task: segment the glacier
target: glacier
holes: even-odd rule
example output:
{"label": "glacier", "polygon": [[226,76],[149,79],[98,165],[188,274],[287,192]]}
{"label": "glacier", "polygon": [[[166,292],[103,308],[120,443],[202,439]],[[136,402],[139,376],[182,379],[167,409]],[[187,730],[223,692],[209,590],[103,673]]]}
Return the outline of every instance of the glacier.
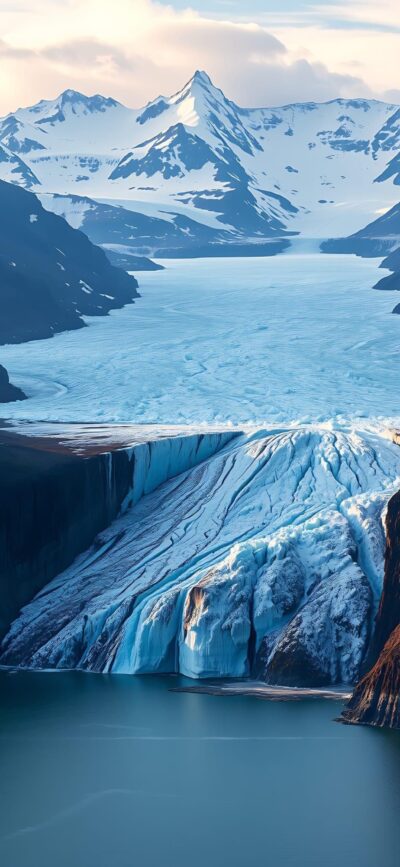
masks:
{"label": "glacier", "polygon": [[[0,662],[4,664],[39,669],[81,669],[98,672],[131,673],[179,672],[192,678],[257,676],[267,682],[308,686],[355,682],[370,641],[373,614],[381,591],[384,544],[382,517],[388,499],[400,481],[400,451],[392,441],[376,434],[324,430],[314,426],[245,433],[215,447],[205,441],[204,460],[153,489],[161,481],[156,466],[147,484],[148,495],[141,497],[133,490],[120,516],[71,567],[52,581],[21,611],[2,643]],[[156,462],[161,473],[166,464],[160,451]],[[174,447],[168,440],[163,447],[169,455]],[[143,492],[143,478],[138,472],[139,495]]]}
{"label": "glacier", "polygon": [[[392,294],[373,291],[380,263],[352,257],[293,253],[275,259],[199,260],[195,262],[169,261],[165,271],[143,274],[140,300],[100,321],[88,318],[84,331],[57,335],[53,340],[3,347],[3,358],[13,380],[30,398],[6,409],[10,420],[24,435],[33,436],[40,421],[75,438],[77,422],[82,428],[82,450],[89,435],[98,436],[102,451],[107,455],[119,429],[117,448],[139,448],[133,488],[115,521],[94,540],[93,545],[23,607],[3,640],[0,662],[35,669],[77,668],[98,672],[129,673],[179,672],[192,678],[251,677],[270,683],[310,686],[355,682],[367,655],[382,584],[384,541],[383,519],[388,500],[400,483],[400,453],[393,430],[400,428],[397,396],[399,319],[391,315]],[[171,423],[181,425],[189,448],[186,466],[178,458]],[[201,436],[206,444],[211,428],[225,436],[212,451],[197,449]],[[142,429],[141,443],[126,445],[124,429],[134,423]],[[159,446],[145,445],[159,438]]]}

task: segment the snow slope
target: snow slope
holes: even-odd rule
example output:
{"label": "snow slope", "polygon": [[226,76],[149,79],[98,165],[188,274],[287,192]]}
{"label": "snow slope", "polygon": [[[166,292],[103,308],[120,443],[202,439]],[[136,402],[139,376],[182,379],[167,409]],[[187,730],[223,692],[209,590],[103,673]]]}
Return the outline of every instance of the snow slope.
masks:
{"label": "snow slope", "polygon": [[201,227],[213,225],[230,232],[235,239],[257,242],[298,231],[309,237],[332,237],[355,232],[382,209],[395,204],[400,138],[400,110],[397,105],[371,100],[336,100],[322,104],[309,103],[289,105],[279,108],[242,109],[225,97],[204,72],[197,72],[181,90],[169,97],[159,97],[141,110],[128,109],[112,99],[100,96],[88,97],[69,89],[52,101],[43,101],[29,108],[19,109],[0,120],[0,143],[5,155],[0,161],[0,173],[13,174],[15,182],[34,186],[40,193],[84,196],[135,204],[135,211],[146,213],[149,205],[160,215],[164,210],[174,220],[177,214],[186,214]]}

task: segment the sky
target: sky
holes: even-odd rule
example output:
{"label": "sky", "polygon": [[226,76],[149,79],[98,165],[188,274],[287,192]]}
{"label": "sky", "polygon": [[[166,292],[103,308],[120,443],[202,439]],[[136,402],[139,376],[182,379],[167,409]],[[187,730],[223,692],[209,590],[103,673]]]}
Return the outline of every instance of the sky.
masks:
{"label": "sky", "polygon": [[244,106],[271,106],[297,101],[321,101],[338,97],[374,97],[400,103],[400,0],[240,0],[111,0],[0,0],[0,114],[37,102],[40,98],[53,98],[66,88],[112,96],[133,107],[139,107],[160,94],[169,95],[182,87],[196,69],[204,69],[229,98]]}

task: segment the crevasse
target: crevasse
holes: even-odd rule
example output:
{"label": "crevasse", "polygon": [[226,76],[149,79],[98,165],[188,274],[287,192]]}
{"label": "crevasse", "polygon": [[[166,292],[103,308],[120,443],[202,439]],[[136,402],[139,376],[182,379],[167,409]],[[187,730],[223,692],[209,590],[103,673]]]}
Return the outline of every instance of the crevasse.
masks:
{"label": "crevasse", "polygon": [[383,436],[305,427],[272,432],[262,431],[228,440],[193,437],[135,448],[135,479],[121,514],[91,548],[24,608],[3,642],[1,662],[35,668],[69,668],[122,673],[180,672],[191,677],[242,677],[254,674],[269,682],[308,685],[353,682],[358,675],[369,644],[374,603],[381,590],[384,541],[382,513],[400,475],[400,453],[397,446]]}

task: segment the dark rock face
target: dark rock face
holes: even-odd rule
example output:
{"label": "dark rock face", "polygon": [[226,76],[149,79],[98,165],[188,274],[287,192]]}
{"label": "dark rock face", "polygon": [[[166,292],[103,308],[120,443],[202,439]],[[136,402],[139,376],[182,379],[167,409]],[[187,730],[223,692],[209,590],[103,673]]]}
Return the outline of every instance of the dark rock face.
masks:
{"label": "dark rock face", "polygon": [[383,591],[377,616],[373,644],[373,652],[376,659],[393,631],[400,623],[400,491],[389,500],[386,521],[386,534],[387,540],[385,558],[385,573]]}
{"label": "dark rock face", "polygon": [[9,380],[9,376],[7,370],[0,364],[0,403],[12,402],[26,399],[26,396],[22,390],[12,385]]}
{"label": "dark rock face", "polygon": [[105,315],[112,309],[119,308],[138,297],[136,280],[123,271],[112,266],[104,252],[90,242],[86,235],[70,227],[63,218],[44,210],[36,196],[20,187],[0,181],[0,343],[14,343],[49,337],[64,330],[84,327],[83,315]]}
{"label": "dark rock face", "polygon": [[[81,229],[93,243],[102,246],[111,263],[130,271],[159,269],[163,267],[145,257],[168,258],[191,258],[233,256],[270,256],[278,254],[290,246],[290,240],[281,238],[260,242],[260,237],[254,242],[242,240],[223,227],[215,228],[200,223],[181,213],[171,214],[168,220],[136,212],[122,206],[102,203],[85,196],[52,194],[39,197],[46,209],[62,215],[68,222],[71,206],[82,206],[83,215]],[[280,197],[270,192],[269,196],[276,202]]]}
{"label": "dark rock face", "polygon": [[387,545],[386,549],[384,587],[378,612],[372,646],[372,654],[373,666],[358,685],[342,717],[345,722],[400,728],[400,491],[389,501],[386,522]]}
{"label": "dark rock face", "polygon": [[[289,623],[278,639],[269,659],[264,678],[267,683],[291,686],[319,687],[335,683],[352,683],[357,679],[365,654],[369,637],[368,624],[372,601],[371,592],[368,581],[355,564],[350,564],[340,574],[321,582],[313,592],[309,601]],[[345,657],[341,652],[342,647],[349,647],[349,652]]]}
{"label": "dark rock face", "polygon": [[104,248],[107,256],[111,264],[126,271],[155,271],[164,270],[164,266],[151,260],[151,259],[145,256],[139,256],[129,252],[129,250],[121,250],[108,248]]}
{"label": "dark rock face", "polygon": [[370,725],[380,727],[400,728],[400,624],[392,633],[377,661],[371,670],[359,683],[347,707],[342,716],[344,722]]}
{"label": "dark rock face", "polygon": [[23,605],[55,576],[68,566],[78,554],[87,549],[96,535],[108,526],[118,512],[131,484],[132,470],[128,451],[120,450],[107,454],[96,454],[85,457],[61,450],[36,447],[28,444],[0,446],[0,635],[4,634],[10,623]]}

